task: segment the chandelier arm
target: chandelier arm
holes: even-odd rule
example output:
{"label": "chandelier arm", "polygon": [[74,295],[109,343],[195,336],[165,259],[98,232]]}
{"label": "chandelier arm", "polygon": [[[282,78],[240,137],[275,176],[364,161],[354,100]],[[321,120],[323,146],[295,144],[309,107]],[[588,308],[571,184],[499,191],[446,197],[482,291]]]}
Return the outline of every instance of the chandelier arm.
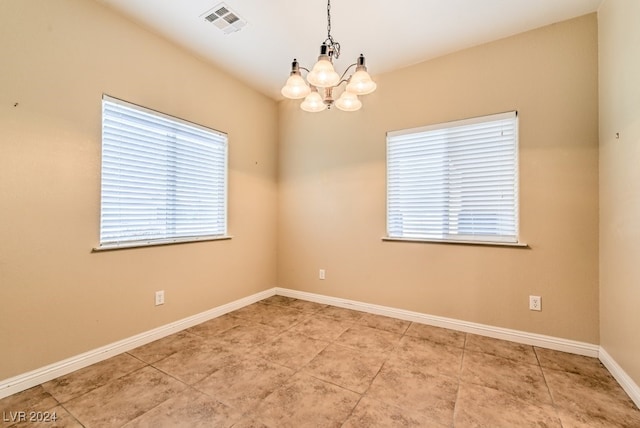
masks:
{"label": "chandelier arm", "polygon": [[335,86],[337,86],[344,81],[348,81],[350,79],[343,79],[352,67],[357,66],[357,63],[352,63],[354,64],[349,65],[345,71],[343,73],[340,78],[340,82]]}

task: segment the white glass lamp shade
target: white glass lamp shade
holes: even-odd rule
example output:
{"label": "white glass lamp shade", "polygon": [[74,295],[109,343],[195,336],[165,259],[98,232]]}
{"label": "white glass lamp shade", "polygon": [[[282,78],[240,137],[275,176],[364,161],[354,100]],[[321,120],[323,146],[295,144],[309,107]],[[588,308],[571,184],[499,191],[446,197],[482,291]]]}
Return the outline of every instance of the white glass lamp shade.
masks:
{"label": "white glass lamp shade", "polygon": [[309,87],[299,73],[292,73],[288,79],[285,85],[281,91],[282,95],[290,99],[300,99],[306,97],[311,91]]}
{"label": "white glass lamp shade", "polygon": [[358,99],[357,95],[347,90],[345,90],[338,99],[335,103],[337,108],[344,111],[355,111],[359,110],[362,106],[362,102]]}
{"label": "white glass lamp shade", "polygon": [[339,81],[340,77],[334,68],[331,62],[326,55],[321,55],[311,71],[307,76],[307,79],[310,84],[317,87],[331,87],[336,85]]}
{"label": "white glass lamp shade", "polygon": [[363,69],[359,69],[351,77],[347,86],[346,89],[350,92],[357,95],[365,95],[374,92],[377,87],[377,85],[371,78],[367,71]]}
{"label": "white glass lamp shade", "polygon": [[317,91],[313,91],[306,96],[305,100],[301,103],[301,107],[304,111],[311,112],[319,112],[325,110],[327,107],[319,93]]}

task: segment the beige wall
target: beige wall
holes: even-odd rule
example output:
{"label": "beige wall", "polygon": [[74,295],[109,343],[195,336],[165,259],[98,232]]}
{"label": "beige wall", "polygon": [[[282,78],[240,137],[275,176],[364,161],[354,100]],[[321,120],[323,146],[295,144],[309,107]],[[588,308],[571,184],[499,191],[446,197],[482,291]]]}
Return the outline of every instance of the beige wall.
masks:
{"label": "beige wall", "polygon": [[[334,110],[313,115],[300,110],[296,101],[284,101],[280,103],[278,275],[279,286],[448,317],[598,344],[598,156],[597,17],[593,14],[459,52],[378,77],[379,91],[364,98],[364,109],[353,114]],[[520,111],[520,236],[532,249],[390,242],[380,241],[385,233],[385,131],[399,129],[512,110]],[[528,311],[528,295],[542,295],[542,312]],[[318,281],[318,268],[326,269],[327,280]],[[369,68],[375,75],[375,63]]]}
{"label": "beige wall", "polygon": [[[335,110],[314,116],[300,111],[296,102],[275,102],[95,2],[79,0],[0,0],[0,344],[0,379],[16,375],[260,291],[275,285],[470,321],[598,343],[598,229],[597,22],[593,14],[378,76],[379,90],[366,98],[364,110],[350,114]],[[229,227],[233,240],[97,253],[89,252],[98,243],[100,171],[100,100],[102,92],[230,133]],[[523,249],[381,242],[385,229],[385,131],[511,110],[520,112],[521,237],[532,249]],[[543,312],[527,310],[529,293],[543,296]],[[165,289],[167,304],[153,307],[153,291]],[[319,267],[328,270],[325,282],[316,279]]]}
{"label": "beige wall", "polygon": [[[276,175],[277,103],[118,15],[93,0],[0,0],[0,348],[0,379],[4,379],[247,296],[276,285]],[[100,204],[101,93],[108,94],[229,133],[229,230],[233,240],[95,253],[90,250],[98,244]],[[166,305],[154,308],[154,290],[166,291]]]}
{"label": "beige wall", "polygon": [[640,239],[640,27],[640,3],[636,0],[606,0],[599,10],[600,171],[600,275],[601,345],[636,383],[640,385],[640,270],[638,243]]}

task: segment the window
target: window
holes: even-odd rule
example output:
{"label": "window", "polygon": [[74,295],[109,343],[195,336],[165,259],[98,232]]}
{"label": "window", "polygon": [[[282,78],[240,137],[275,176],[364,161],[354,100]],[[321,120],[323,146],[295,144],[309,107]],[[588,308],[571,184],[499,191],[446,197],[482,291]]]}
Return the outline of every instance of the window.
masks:
{"label": "window", "polygon": [[518,243],[518,125],[516,111],[494,115],[387,133],[387,237],[394,239],[500,243]]}
{"label": "window", "polygon": [[103,95],[102,108],[102,173],[101,198],[100,248],[128,247],[221,238],[227,234],[227,134],[216,131]]}

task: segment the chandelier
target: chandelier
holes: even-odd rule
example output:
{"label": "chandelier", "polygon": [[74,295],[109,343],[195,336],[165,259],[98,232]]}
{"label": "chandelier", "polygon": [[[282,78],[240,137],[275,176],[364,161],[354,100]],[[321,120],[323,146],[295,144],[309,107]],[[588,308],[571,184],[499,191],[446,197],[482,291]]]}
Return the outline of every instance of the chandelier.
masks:
{"label": "chandelier", "polygon": [[[293,59],[290,76],[281,91],[282,95],[290,99],[304,99],[300,106],[304,110],[310,112],[319,112],[330,108],[334,103],[338,109],[345,111],[356,111],[362,107],[362,103],[357,97],[372,93],[377,86],[368,73],[365,64],[365,57],[361,54],[353,64],[349,65],[343,74],[339,75],[333,67],[333,58],[338,59],[340,54],[340,44],[334,40],[331,34],[331,7],[330,0],[328,0],[327,9],[327,39],[322,43],[318,60],[311,70],[300,66],[297,60]],[[334,90],[344,83],[346,83],[346,87],[337,100],[333,98]],[[301,70],[307,71],[307,83],[302,77]],[[355,66],[355,72],[345,79],[346,74]]]}

